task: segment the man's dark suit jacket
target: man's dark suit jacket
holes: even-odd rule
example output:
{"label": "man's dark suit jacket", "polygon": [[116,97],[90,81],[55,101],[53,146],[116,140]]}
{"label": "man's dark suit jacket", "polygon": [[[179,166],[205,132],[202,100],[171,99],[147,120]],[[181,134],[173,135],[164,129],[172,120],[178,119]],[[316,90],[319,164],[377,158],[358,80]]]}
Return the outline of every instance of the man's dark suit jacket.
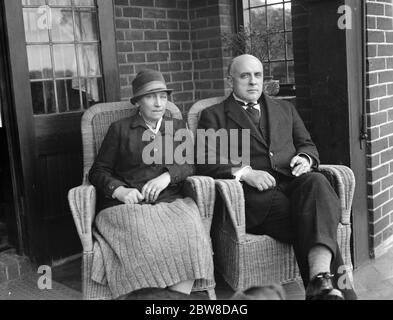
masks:
{"label": "man's dark suit jacket", "polygon": [[[168,171],[171,177],[171,184],[160,195],[156,202],[170,202],[181,196],[181,192],[182,182],[189,176],[193,174],[194,169],[192,165],[187,164],[179,165],[174,162],[170,163],[166,163],[165,159],[162,159],[161,164],[145,164],[142,158],[142,153],[145,147],[152,142],[141,141],[144,133],[148,128],[143,119],[137,111],[133,116],[114,122],[110,127],[104,139],[99,152],[89,173],[89,181],[98,189],[98,210],[102,210],[108,207],[123,204],[116,199],[112,199],[112,194],[118,187],[123,186],[130,188],[135,188],[141,191],[144,185],[149,181]],[[175,119],[168,116],[164,116],[158,135],[156,137],[151,131],[151,138],[157,139],[161,138],[162,155],[165,156],[165,136],[170,135],[170,140],[173,141],[173,151],[181,142],[174,141],[174,135],[177,130],[186,128],[185,123],[181,120]],[[173,132],[166,130],[166,123],[170,121],[173,125]],[[161,144],[157,144],[158,149]]]}
{"label": "man's dark suit jacket", "polygon": [[[294,106],[289,102],[264,96],[266,107],[266,112],[262,114],[267,116],[267,121],[269,137],[267,139],[263,137],[260,130],[254,126],[243,107],[238,104],[231,94],[231,96],[221,103],[210,107],[202,111],[198,125],[198,129],[212,129],[217,130],[222,129],[231,130],[236,129],[240,130],[245,129],[250,129],[251,138],[250,141],[250,164],[253,169],[266,171],[274,175],[279,173],[289,177],[293,177],[291,173],[290,162],[293,157],[299,153],[303,153],[307,154],[313,158],[316,166],[319,166],[319,157],[317,149]],[[211,176],[215,178],[229,179],[233,178],[232,169],[238,167],[235,165],[225,165],[217,164],[197,165],[197,173]],[[241,147],[241,137],[239,133],[239,150]],[[217,146],[217,153],[221,149]]]}
{"label": "man's dark suit jacket", "polygon": [[[232,129],[250,129],[250,164],[253,169],[267,171],[275,178],[278,184],[283,180],[289,181],[294,178],[291,172],[290,163],[291,159],[298,154],[303,153],[308,154],[314,161],[314,167],[319,166],[319,157],[317,149],[294,106],[290,103],[283,100],[273,99],[265,95],[260,98],[265,100],[262,116],[267,117],[261,120],[260,126],[265,123],[268,129],[268,137],[263,137],[262,130],[254,125],[244,109],[234,98],[232,93],[229,98],[219,104],[209,107],[202,111],[197,129],[224,129],[228,131]],[[210,176],[214,178],[233,179],[233,169],[240,166],[230,164],[197,164],[197,174]],[[271,203],[274,192],[267,191],[260,193],[256,189],[243,185],[243,191],[253,193],[255,197],[264,198],[264,203]],[[251,213],[246,210],[247,220],[247,226],[253,226],[259,223],[266,213],[259,212]],[[208,146],[205,150],[205,158],[207,160]],[[238,143],[241,150],[241,134]],[[229,143],[228,148],[234,148],[233,144]],[[219,154],[220,147],[216,147]],[[219,159],[218,153],[215,158]]]}

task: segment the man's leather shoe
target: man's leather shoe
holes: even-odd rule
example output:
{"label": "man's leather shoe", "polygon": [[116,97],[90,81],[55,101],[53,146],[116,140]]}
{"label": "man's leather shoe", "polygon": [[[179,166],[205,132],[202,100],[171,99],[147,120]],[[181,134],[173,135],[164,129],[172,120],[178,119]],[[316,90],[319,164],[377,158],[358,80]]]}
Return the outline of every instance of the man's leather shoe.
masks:
{"label": "man's leather shoe", "polygon": [[306,300],[344,300],[343,294],[338,289],[334,289],[331,279],[334,276],[327,272],[323,273],[320,273],[313,278],[309,283],[306,290]]}

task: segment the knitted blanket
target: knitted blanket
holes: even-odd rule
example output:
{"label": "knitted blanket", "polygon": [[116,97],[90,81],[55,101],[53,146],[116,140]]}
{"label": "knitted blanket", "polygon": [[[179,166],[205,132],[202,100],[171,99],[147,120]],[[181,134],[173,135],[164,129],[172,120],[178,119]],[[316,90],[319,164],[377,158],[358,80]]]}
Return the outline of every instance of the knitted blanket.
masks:
{"label": "knitted blanket", "polygon": [[142,288],[164,288],[186,280],[199,279],[214,279],[212,252],[209,239],[204,228],[197,206],[191,198],[178,199],[171,203],[160,203],[153,205],[122,205],[105,209],[98,214],[95,223],[96,229],[92,232],[96,238],[92,270],[92,280],[104,285],[108,284],[114,298]]}

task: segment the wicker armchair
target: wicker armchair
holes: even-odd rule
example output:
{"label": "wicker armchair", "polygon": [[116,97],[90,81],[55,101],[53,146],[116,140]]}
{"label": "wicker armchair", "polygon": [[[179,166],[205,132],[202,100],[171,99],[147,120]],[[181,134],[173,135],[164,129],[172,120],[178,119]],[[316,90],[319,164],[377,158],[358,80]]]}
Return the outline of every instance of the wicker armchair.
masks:
{"label": "wicker armchair", "polygon": [[[108,286],[104,286],[91,280],[91,270],[93,258],[93,248],[94,240],[92,236],[92,227],[96,213],[96,192],[95,187],[88,182],[87,175],[92,165],[108,129],[111,123],[122,118],[130,116],[135,111],[135,107],[128,102],[120,102],[116,103],[106,103],[95,105],[84,113],[81,125],[82,129],[84,172],[83,184],[81,186],[71,189],[68,194],[69,203],[78,233],[82,242],[83,250],[82,279],[82,284],[83,298],[88,300],[99,299],[111,299],[112,295]],[[210,234],[215,197],[215,190],[214,179],[207,177],[198,177],[194,176],[188,178],[185,185],[185,190],[186,196],[193,198],[199,209],[205,229]],[[209,281],[205,280],[197,280],[192,291],[207,291],[208,295],[210,299],[215,299],[215,284],[214,280]],[[170,112],[174,118],[182,119],[181,111],[172,103],[168,102],[167,112]],[[213,275],[211,279],[215,279]]]}
{"label": "wicker armchair", "polygon": [[[252,286],[261,286],[273,283],[286,283],[301,278],[292,246],[275,240],[268,236],[247,234],[245,226],[245,211],[244,196],[241,184],[234,180],[215,180],[216,186],[220,196],[216,198],[217,203],[212,233],[213,245],[215,256],[215,268],[234,290],[243,290]],[[353,267],[351,262],[350,245],[351,228],[350,221],[351,208],[355,185],[355,179],[351,169],[344,166],[321,165],[320,169],[327,176],[334,187],[340,199],[342,212],[339,226],[337,231],[338,241],[346,267],[346,271],[351,277]],[[195,134],[201,111],[208,107],[224,101],[226,97],[218,97],[199,101],[192,106],[188,118],[189,127]]]}

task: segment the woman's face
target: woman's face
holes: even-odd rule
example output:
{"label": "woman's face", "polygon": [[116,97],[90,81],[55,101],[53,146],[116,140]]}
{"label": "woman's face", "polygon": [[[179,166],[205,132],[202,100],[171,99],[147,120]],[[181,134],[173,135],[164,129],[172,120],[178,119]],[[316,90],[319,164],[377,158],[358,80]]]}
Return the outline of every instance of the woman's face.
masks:
{"label": "woman's face", "polygon": [[167,92],[160,92],[148,94],[144,96],[137,102],[137,106],[139,106],[140,111],[145,120],[154,122],[159,120],[165,113],[168,100],[168,96]]}

